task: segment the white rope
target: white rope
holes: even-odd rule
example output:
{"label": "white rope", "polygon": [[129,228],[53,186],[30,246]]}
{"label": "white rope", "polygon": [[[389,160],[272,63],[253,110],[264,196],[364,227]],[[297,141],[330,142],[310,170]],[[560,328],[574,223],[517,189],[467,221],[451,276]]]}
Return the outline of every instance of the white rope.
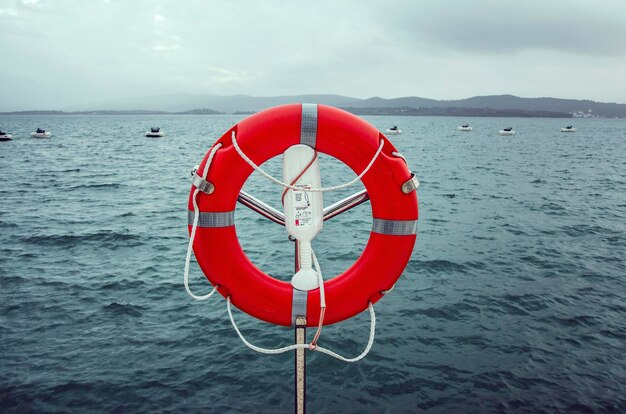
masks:
{"label": "white rope", "polygon": [[317,347],[317,351],[324,353],[335,358],[349,363],[356,362],[364,358],[370,351],[374,341],[375,335],[375,328],[376,322],[374,309],[372,303],[368,301],[368,309],[370,313],[371,322],[370,327],[370,334],[368,342],[365,349],[361,354],[356,357],[352,358],[346,358],[332,351],[322,347]]}
{"label": "white rope", "polygon": [[[296,344],[274,349],[261,348],[250,343],[243,336],[236,325],[230,307],[230,297],[227,297],[227,309],[233,326],[243,343],[251,349],[257,352],[268,354],[277,354],[286,352],[297,349],[308,349],[321,352],[346,362],[355,362],[365,357],[372,347],[375,335],[375,315],[371,301],[368,305],[371,318],[370,336],[365,350],[358,356],[354,358],[346,358],[332,351],[317,345],[323,324],[323,316],[326,308],[323,277],[315,254],[312,251],[312,257],[318,276],[320,291],[320,322],[314,340],[309,344]],[[252,161],[241,149],[237,143],[235,130],[231,134],[233,146],[239,155],[256,171],[271,181],[285,188],[299,191],[314,192],[324,192],[338,190],[351,186],[362,178],[370,169],[382,151],[385,141],[381,139],[379,147],[366,167],[356,178],[346,183],[332,187],[305,189],[284,182],[277,179],[266,172]]]}
{"label": "white rope", "polygon": [[[349,363],[358,361],[365,357],[370,351],[374,341],[376,320],[373,306],[371,302],[367,303],[371,318],[369,339],[365,349],[361,354],[353,358],[347,358],[335,352],[317,345],[323,324],[323,320],[321,318],[314,340],[308,344],[296,344],[274,349],[263,348],[253,345],[245,339],[235,322],[232,313],[230,296],[227,296],[227,310],[233,327],[244,344],[254,351],[265,354],[278,354],[298,349],[308,349],[320,352]],[[338,190],[351,186],[363,177],[370,169],[383,149],[384,142],[381,138],[379,147],[365,169],[355,178],[349,182],[334,187],[306,189],[287,184],[275,178],[256,165],[240,148],[237,143],[235,131],[232,131],[232,143],[238,154],[254,169],[271,181],[284,187],[294,190],[310,192],[324,192]],[[187,251],[184,273],[184,284],[187,292],[194,300],[205,300],[211,297],[217,289],[217,284],[209,294],[198,296],[192,293],[188,284],[190,262],[199,216],[199,209],[196,198],[200,190],[195,188],[192,198],[194,210],[194,218]],[[316,256],[312,250],[313,264],[317,271],[320,291],[320,317],[322,318],[326,307],[323,277]],[[223,145],[219,143],[212,148],[201,176],[205,180],[216,152]]]}
{"label": "white rope", "polygon": [[227,310],[232,324],[235,330],[242,341],[246,346],[255,351],[260,353],[267,354],[278,354],[297,349],[304,349],[308,347],[308,344],[295,344],[275,349],[269,349],[256,346],[252,344],[245,339],[241,333],[234,320],[231,309],[231,304],[230,295],[226,298],[227,304]]}
{"label": "white rope", "polygon": [[313,264],[318,274],[318,278],[320,293],[320,306],[325,308],[326,307],[325,296],[324,283],[323,278],[319,264],[319,263],[313,250],[314,249],[311,249],[311,253]]}
{"label": "white rope", "polygon": [[[206,300],[214,294],[218,287],[217,284],[210,293],[202,296],[198,296],[191,292],[188,283],[190,263],[196,231],[199,218],[199,206],[198,208],[196,197],[200,190],[196,187],[192,199],[194,210],[194,219],[190,236],[187,252],[184,271],[184,285],[187,292],[193,299],[200,301]],[[211,163],[215,154],[222,145],[220,142],[214,146],[209,155],[202,174],[202,179],[206,179],[209,169]]]}
{"label": "white rope", "polygon": [[[298,349],[309,349],[311,344],[295,344],[279,348],[273,349],[264,348],[253,345],[244,338],[234,320],[231,309],[231,304],[230,295],[227,298],[227,310],[233,327],[244,344],[251,349],[257,352],[265,354],[278,354]],[[371,320],[369,340],[365,349],[361,354],[354,358],[347,358],[323,347],[316,347],[315,350],[333,357],[342,361],[351,363],[356,362],[364,358],[370,350],[373,344],[375,336],[375,329],[376,321],[374,309],[372,303],[368,302],[368,308]]]}
{"label": "white rope", "polygon": [[371,160],[365,169],[355,178],[349,182],[336,186],[324,188],[313,188],[309,189],[293,186],[277,179],[266,172],[252,161],[241,149],[237,144],[235,131],[232,131],[232,142],[235,149],[240,156],[255,170],[271,181],[283,187],[298,191],[311,192],[324,192],[338,190],[351,186],[362,178],[370,169],[378,157],[382,150],[384,145],[384,140],[381,139],[379,147]]}
{"label": "white rope", "polygon": [[322,275],[320,265],[312,248],[311,253],[312,260],[318,276],[318,281],[320,293],[320,312],[318,328],[310,345],[310,349],[314,350],[318,347],[317,343],[321,334],[326,308],[325,294],[323,277]]}

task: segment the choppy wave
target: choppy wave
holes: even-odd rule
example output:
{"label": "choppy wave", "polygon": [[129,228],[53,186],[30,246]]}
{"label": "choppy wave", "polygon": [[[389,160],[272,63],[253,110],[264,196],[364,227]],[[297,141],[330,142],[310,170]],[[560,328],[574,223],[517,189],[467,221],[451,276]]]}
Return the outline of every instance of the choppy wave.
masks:
{"label": "choppy wave", "polygon": [[144,314],[142,312],[143,308],[142,307],[128,304],[122,304],[114,302],[103,307],[103,311],[109,314],[119,316],[127,316],[140,317]]}
{"label": "choppy wave", "polygon": [[[580,119],[577,133],[563,140],[558,119],[515,119],[518,139],[502,140],[497,134],[503,119],[476,118],[471,135],[455,132],[462,119],[402,117],[403,135],[392,138],[420,179],[420,215],[418,240],[412,258],[394,290],[377,303],[376,342],[367,358],[351,366],[317,353],[308,353],[308,411],[323,413],[453,413],[527,413],[626,413],[624,345],[626,338],[626,257],[626,219],[624,155],[623,120]],[[199,162],[214,139],[238,120],[235,116],[195,117],[24,117],[2,117],[7,129],[29,131],[33,124],[57,124],[55,136],[45,143],[16,139],[0,153],[0,177],[4,177],[0,197],[0,411],[10,413],[37,412],[196,412],[261,413],[290,412],[293,408],[293,355],[258,355],[243,346],[231,326],[220,294],[203,303],[190,300],[181,284],[187,243],[186,216],[190,168]],[[353,264],[367,241],[371,227],[370,209],[364,205],[325,223],[315,247],[327,278]],[[237,208],[237,230],[246,251],[260,267],[287,280],[293,271],[292,248],[283,229]],[[358,355],[367,343],[369,320],[366,312],[348,321],[323,328],[320,344],[347,355]],[[270,347],[292,343],[293,330],[267,325],[235,310],[242,333],[254,343]],[[247,185],[266,202],[278,204],[279,194],[263,179],[253,177]],[[208,292],[211,286],[193,260],[190,281],[193,291]],[[142,132],[157,121],[170,133],[162,140],[145,139]],[[345,171],[334,171],[332,162],[324,172],[323,182],[345,182]],[[389,117],[369,117],[382,131],[388,127]],[[117,133],[95,141],[92,135],[105,129]],[[154,181],[151,185],[144,176],[148,164]]]}
{"label": "choppy wave", "polygon": [[98,231],[85,234],[60,234],[38,235],[30,235],[18,237],[18,241],[24,243],[44,246],[67,247],[74,247],[83,243],[113,243],[118,247],[127,246],[131,247],[141,243],[141,238],[139,235],[113,231]]}
{"label": "choppy wave", "polygon": [[17,228],[18,226],[17,224],[13,223],[7,222],[0,220],[0,228]]}

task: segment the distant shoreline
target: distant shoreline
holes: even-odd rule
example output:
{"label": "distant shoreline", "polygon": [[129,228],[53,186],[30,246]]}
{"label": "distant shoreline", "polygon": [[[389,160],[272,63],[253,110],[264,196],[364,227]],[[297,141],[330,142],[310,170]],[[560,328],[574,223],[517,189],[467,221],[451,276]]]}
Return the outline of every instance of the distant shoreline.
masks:
{"label": "distant shoreline", "polygon": [[85,111],[70,111],[48,110],[30,110],[22,111],[0,112],[0,115],[224,115],[225,113],[217,111],[205,109],[196,109],[192,110],[179,112],[159,111],[153,110],[107,110]]}
{"label": "distant shoreline", "polygon": [[168,114],[197,115],[247,115],[280,105],[306,102],[337,107],[358,115],[401,116],[446,116],[469,117],[513,117],[556,118],[626,118],[626,104],[608,103],[585,100],[551,98],[547,97],[525,98],[509,95],[491,95],[452,100],[438,100],[413,96],[386,99],[379,97],[363,99],[339,95],[309,94],[304,95],[259,97],[246,95],[221,96],[208,94],[187,94],[183,93],[119,99],[80,106],[64,107],[44,110],[40,109],[14,110],[5,106],[0,114],[7,115],[164,115]]}
{"label": "distant shoreline", "polygon": [[372,108],[356,108],[348,107],[343,109],[357,115],[372,115],[395,116],[443,116],[466,117],[518,117],[541,118],[573,118],[573,114],[569,113],[550,111],[535,111],[511,109],[475,108],[453,107],[418,107],[420,108],[404,107]]}
{"label": "distant shoreline", "polygon": [[[450,107],[422,107],[418,108],[406,107],[342,107],[346,111],[358,115],[397,116],[443,116],[466,117],[515,117],[538,118],[574,118],[573,114],[569,113],[549,111],[535,111],[508,109],[476,108]],[[256,111],[238,111],[227,113],[204,108],[180,112],[145,110],[112,110],[78,111],[36,110],[0,112],[0,115],[53,115],[57,116],[76,115],[82,116],[97,115],[214,115],[251,115]]]}

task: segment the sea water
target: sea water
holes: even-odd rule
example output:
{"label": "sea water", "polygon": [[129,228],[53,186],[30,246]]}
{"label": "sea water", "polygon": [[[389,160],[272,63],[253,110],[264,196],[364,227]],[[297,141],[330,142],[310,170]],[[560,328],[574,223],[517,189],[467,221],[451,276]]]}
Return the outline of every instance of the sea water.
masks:
{"label": "sea water", "polygon": [[[626,120],[576,119],[577,133],[559,133],[561,127],[573,120],[501,118],[366,117],[380,131],[397,124],[404,133],[390,137],[420,180],[418,236],[411,262],[393,290],[377,304],[376,341],[367,358],[351,365],[321,354],[307,353],[307,409],[314,413],[589,412],[626,412]],[[245,347],[231,327],[222,296],[196,303],[183,291],[182,276],[187,243],[187,204],[192,166],[199,163],[211,144],[241,116],[1,116],[0,128],[13,133],[14,141],[0,143],[0,411],[7,413],[42,412],[176,412],[269,413],[293,411],[293,354],[261,355]],[[368,203],[328,221],[313,244],[326,279],[338,274],[356,260],[366,244],[372,221]],[[263,270],[284,281],[293,274],[293,248],[285,229],[240,206],[236,210],[236,228],[246,254]],[[368,339],[369,319],[366,311],[351,320],[324,328],[319,344],[352,358],[361,353]],[[261,347],[279,347],[293,342],[293,330],[269,325],[236,311],[235,316],[246,338]],[[281,189],[254,173],[244,189],[279,209]],[[321,157],[324,186],[348,182],[355,174],[331,157]],[[198,294],[208,293],[210,286],[193,261],[190,287]],[[326,205],[361,189],[357,186],[336,194],[325,194]],[[27,136],[38,127],[52,131],[52,139],[34,139]],[[150,126],[160,126],[167,135],[159,139],[143,137]],[[263,166],[280,177],[280,158]],[[511,125],[517,135],[501,138],[497,130]],[[455,131],[463,122],[471,122],[473,132]]]}

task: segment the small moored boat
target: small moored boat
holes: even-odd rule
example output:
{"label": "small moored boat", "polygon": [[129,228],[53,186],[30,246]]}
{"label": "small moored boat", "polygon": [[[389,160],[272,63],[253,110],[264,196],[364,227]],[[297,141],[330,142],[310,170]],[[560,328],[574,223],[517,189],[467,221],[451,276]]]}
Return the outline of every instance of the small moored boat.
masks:
{"label": "small moored boat", "polygon": [[499,135],[504,136],[510,136],[515,135],[515,132],[512,127],[507,127],[509,128],[503,128],[503,129],[499,131]]}
{"label": "small moored boat", "polygon": [[8,141],[12,140],[12,135],[7,133],[1,130],[0,131],[0,141]]}
{"label": "small moored boat", "polygon": [[153,127],[149,129],[151,130],[147,132],[146,133],[145,137],[163,137],[164,133],[164,131],[159,127]]}
{"label": "small moored boat", "polygon": [[386,130],[386,134],[391,135],[399,135],[403,132],[396,126],[392,126],[394,127],[389,128]]}
{"label": "small moored boat", "polygon": [[571,125],[569,125],[560,129],[561,132],[576,132],[576,128],[575,128]]}
{"label": "small moored boat", "polygon": [[32,132],[30,135],[33,137],[38,138],[50,138],[51,136],[51,132],[45,130],[40,128],[37,128],[36,132]]}
{"label": "small moored boat", "polygon": [[462,131],[472,131],[472,127],[468,124],[464,124],[461,126],[457,127],[457,130]]}

